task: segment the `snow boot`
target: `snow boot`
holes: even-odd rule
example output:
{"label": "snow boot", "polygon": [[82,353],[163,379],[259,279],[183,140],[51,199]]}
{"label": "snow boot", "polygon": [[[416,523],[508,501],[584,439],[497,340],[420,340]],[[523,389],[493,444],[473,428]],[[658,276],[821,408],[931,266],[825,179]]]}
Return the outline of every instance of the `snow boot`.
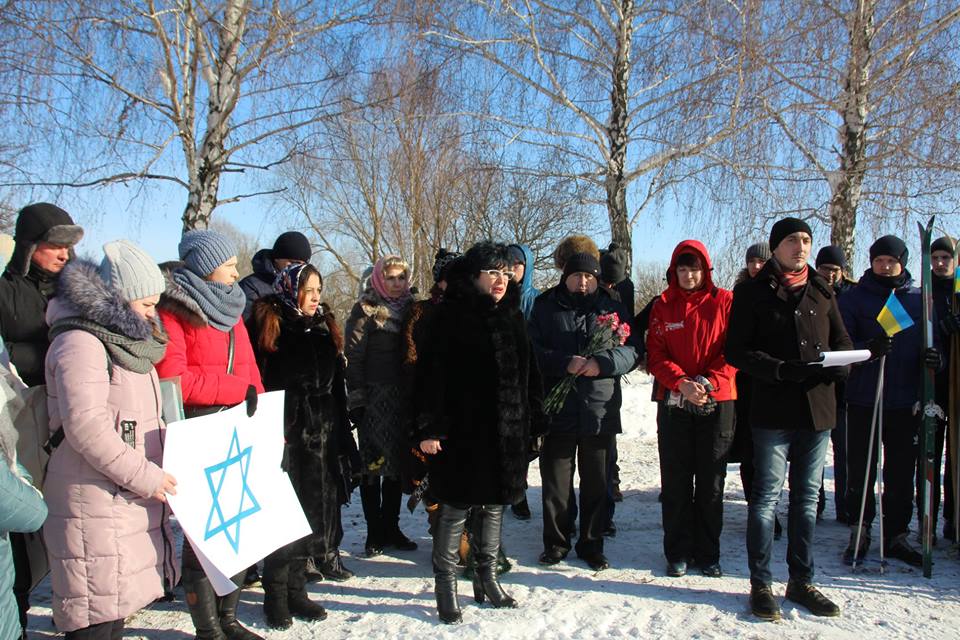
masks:
{"label": "snow boot", "polygon": [[444,624],[457,624],[462,622],[462,615],[457,599],[457,564],[461,535],[464,529],[466,518],[466,509],[459,509],[447,504],[440,506],[439,516],[435,521],[432,558],[435,580],[435,594],[439,618]]}
{"label": "snow boot", "polygon": [[885,556],[898,559],[914,567],[921,567],[923,563],[923,558],[922,554],[912,547],[907,539],[907,534],[903,533],[894,537],[887,546],[885,552]]}
{"label": "snow boot", "polygon": [[309,621],[321,621],[327,618],[327,612],[323,606],[310,600],[306,590],[306,557],[292,559],[289,568],[289,576],[287,584],[287,600],[290,616]]}
{"label": "snow boot", "polygon": [[495,608],[517,608],[517,601],[505,593],[497,578],[497,561],[501,538],[503,506],[496,505],[478,507],[479,522],[474,532],[476,566],[473,582],[474,595],[477,603],[483,603],[486,598]]}
{"label": "snow boot", "polygon": [[[844,551],[842,560],[846,565],[850,566],[855,562],[860,562],[864,560],[871,543],[870,530],[868,526],[864,525],[861,529],[855,525],[850,527],[850,538],[848,546]],[[860,531],[860,545],[859,549],[855,550],[858,530]]]}

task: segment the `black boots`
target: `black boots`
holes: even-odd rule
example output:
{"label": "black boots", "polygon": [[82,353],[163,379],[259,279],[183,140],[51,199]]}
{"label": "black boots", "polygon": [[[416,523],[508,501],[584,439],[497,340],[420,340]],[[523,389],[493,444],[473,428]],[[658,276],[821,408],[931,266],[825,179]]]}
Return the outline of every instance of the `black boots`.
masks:
{"label": "black boots", "polygon": [[473,582],[474,595],[477,603],[483,603],[486,597],[495,608],[517,608],[517,602],[503,591],[497,576],[497,559],[500,546],[503,511],[503,506],[494,505],[490,506],[475,507],[479,520],[478,526],[474,532],[476,566]]}
{"label": "black boots", "polygon": [[271,555],[265,560],[263,580],[264,594],[264,611],[267,623],[273,629],[284,630],[292,627],[293,617],[309,621],[318,621],[327,618],[327,613],[322,606],[310,600],[306,591],[306,557],[292,557],[285,560],[279,551],[277,556]]}
{"label": "black boots", "polygon": [[[236,613],[242,591],[242,587],[218,599],[219,624],[226,640],[264,640],[263,637],[243,627],[236,617]],[[246,570],[232,577],[233,582],[239,586],[243,583]]]}
{"label": "black boots", "polygon": [[182,572],[182,583],[185,593],[185,597],[196,632],[196,640],[224,640],[225,636],[220,627],[218,607],[218,599],[214,590],[204,572],[192,569],[184,568]]}
{"label": "black boots", "polygon": [[417,550],[417,544],[404,535],[399,527],[399,520],[402,497],[400,483],[395,478],[366,477],[360,487],[362,505],[368,531],[364,549],[368,557],[379,555],[387,546],[402,551]]}
{"label": "black boots", "polygon": [[439,618],[444,624],[456,624],[462,622],[462,615],[457,600],[457,568],[459,546],[466,519],[466,509],[459,509],[447,504],[442,504],[434,526],[434,537],[432,557],[435,579],[435,593]]}

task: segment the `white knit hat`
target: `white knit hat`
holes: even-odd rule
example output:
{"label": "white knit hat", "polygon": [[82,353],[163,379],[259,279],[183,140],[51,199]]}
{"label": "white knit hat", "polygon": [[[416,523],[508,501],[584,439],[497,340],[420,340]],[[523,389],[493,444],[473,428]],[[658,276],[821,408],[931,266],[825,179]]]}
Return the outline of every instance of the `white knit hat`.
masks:
{"label": "white knit hat", "polygon": [[118,291],[125,300],[132,301],[163,293],[166,287],[166,282],[159,268],[150,255],[133,243],[126,240],[116,240],[103,245],[105,256],[99,268],[99,275],[109,286]]}

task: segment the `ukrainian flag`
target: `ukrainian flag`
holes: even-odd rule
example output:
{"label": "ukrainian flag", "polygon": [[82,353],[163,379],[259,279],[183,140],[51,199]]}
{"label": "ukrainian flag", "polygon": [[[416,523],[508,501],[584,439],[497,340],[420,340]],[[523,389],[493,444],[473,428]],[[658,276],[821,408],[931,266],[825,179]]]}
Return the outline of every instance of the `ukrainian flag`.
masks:
{"label": "ukrainian flag", "polygon": [[895,291],[892,290],[884,306],[881,310],[876,319],[885,331],[891,337],[897,333],[914,325],[914,322],[895,295]]}

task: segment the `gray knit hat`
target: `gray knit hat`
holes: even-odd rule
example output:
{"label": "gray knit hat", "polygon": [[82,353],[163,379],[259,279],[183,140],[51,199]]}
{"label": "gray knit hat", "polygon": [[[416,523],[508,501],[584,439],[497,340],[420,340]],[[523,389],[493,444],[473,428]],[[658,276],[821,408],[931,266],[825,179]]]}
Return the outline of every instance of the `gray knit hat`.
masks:
{"label": "gray knit hat", "polygon": [[192,230],[184,233],[178,247],[179,257],[184,263],[185,267],[200,277],[208,276],[231,258],[237,256],[237,251],[232,241],[221,233],[211,230]]}
{"label": "gray knit hat", "polygon": [[142,249],[128,240],[117,240],[108,243],[103,246],[105,256],[99,268],[99,274],[106,284],[118,292],[126,301],[132,301],[163,293],[166,287],[165,280],[155,261]]}
{"label": "gray knit hat", "polygon": [[753,259],[758,258],[766,261],[770,259],[771,253],[768,242],[760,242],[754,244],[747,248],[745,256],[745,262],[749,263]]}

